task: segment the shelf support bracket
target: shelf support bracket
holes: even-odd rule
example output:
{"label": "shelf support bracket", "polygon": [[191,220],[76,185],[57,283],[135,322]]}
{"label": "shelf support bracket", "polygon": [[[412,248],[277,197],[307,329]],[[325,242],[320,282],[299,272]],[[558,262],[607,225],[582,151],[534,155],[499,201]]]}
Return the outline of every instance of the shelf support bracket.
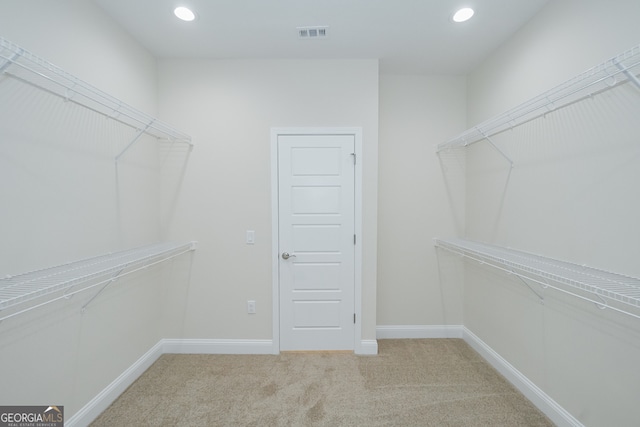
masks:
{"label": "shelf support bracket", "polygon": [[614,58],[613,62],[617,68],[621,70],[627,77],[631,82],[633,82],[640,90],[640,79],[639,79],[625,67],[616,60]]}
{"label": "shelf support bracket", "polygon": [[120,275],[124,270],[125,269],[121,269],[114,274],[100,289],[97,293],[92,296],[81,308],[81,313],[84,314],[88,305],[90,305],[92,301],[96,299],[110,284],[118,280],[118,279]]}
{"label": "shelf support bracket", "polygon": [[4,72],[7,68],[15,62],[22,54],[23,50],[19,49],[18,51],[14,53],[12,57],[7,59],[1,66],[0,64],[0,73]]}
{"label": "shelf support bracket", "polygon": [[512,271],[511,274],[512,274],[516,277],[532,292],[539,298],[539,302],[544,305],[544,297],[537,292],[530,286],[528,282],[524,280],[524,278],[520,275]]}
{"label": "shelf support bracket", "polygon": [[477,129],[479,133],[483,136],[483,138],[487,140],[493,148],[501,154],[501,156],[505,158],[509,163],[511,168],[513,168],[513,162],[504,152],[504,151],[499,148],[492,140],[489,136],[482,131],[478,129]]}
{"label": "shelf support bracket", "polygon": [[118,163],[119,159],[127,152],[144,133],[148,130],[150,126],[154,123],[155,119],[150,122],[142,129],[140,129],[138,133],[136,135],[129,143],[115,158],[116,163]]}
{"label": "shelf support bracket", "polygon": [[608,303],[607,302],[602,296],[597,293],[594,293],[595,297],[602,302],[600,303],[594,301],[595,306],[599,309],[602,310],[606,309],[608,307]]}

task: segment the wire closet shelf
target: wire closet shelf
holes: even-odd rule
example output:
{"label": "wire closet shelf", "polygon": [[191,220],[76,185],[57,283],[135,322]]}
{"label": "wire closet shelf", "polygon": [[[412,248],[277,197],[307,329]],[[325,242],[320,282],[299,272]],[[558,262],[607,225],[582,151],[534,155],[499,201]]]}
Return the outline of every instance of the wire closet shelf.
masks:
{"label": "wire closet shelf", "polygon": [[147,134],[163,142],[188,144],[191,149],[193,145],[190,136],[177,130],[165,123],[130,106],[118,99],[100,90],[45,60],[33,54],[5,38],[0,37],[0,75],[9,77],[18,80],[61,98],[65,101],[74,103],[131,127],[140,133],[131,143],[135,142],[141,134]]}
{"label": "wire closet shelf", "polygon": [[435,246],[440,248],[501,270],[518,277],[538,283],[544,288],[551,288],[593,303],[600,309],[608,308],[621,313],[640,319],[640,279],[626,276],[516,250],[463,239],[435,239]]}
{"label": "wire closet shelf", "polygon": [[462,148],[485,139],[489,140],[490,137],[545,115],[553,111],[572,104],[630,81],[640,89],[640,80],[637,75],[640,71],[640,45],[639,45],[612,58],[590,69],[544,93],[529,100],[512,109],[469,129],[457,136],[437,146],[437,152],[448,149]]}
{"label": "wire closet shelf", "polygon": [[104,287],[83,306],[83,310],[106,286],[122,277],[179,256],[196,249],[196,242],[180,243],[182,244],[165,242],[123,251],[111,253],[40,270],[7,277],[0,279],[0,312],[10,312],[0,318],[1,321],[63,298],[69,298],[75,294],[99,286]]}

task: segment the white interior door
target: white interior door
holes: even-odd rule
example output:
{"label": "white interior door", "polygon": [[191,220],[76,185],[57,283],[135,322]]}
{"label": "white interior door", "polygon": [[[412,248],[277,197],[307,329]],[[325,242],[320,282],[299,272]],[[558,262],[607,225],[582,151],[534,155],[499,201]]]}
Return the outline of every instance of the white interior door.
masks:
{"label": "white interior door", "polygon": [[355,247],[354,226],[354,184],[355,174],[354,135],[278,135],[278,177],[280,340],[280,350],[354,350],[354,266]]}

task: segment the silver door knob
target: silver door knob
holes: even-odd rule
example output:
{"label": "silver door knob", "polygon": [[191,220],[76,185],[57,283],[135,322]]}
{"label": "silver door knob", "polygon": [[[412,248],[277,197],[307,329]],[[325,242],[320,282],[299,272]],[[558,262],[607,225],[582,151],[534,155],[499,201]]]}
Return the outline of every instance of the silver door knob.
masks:
{"label": "silver door knob", "polygon": [[295,254],[291,255],[287,252],[283,252],[282,254],[282,258],[286,260],[292,257],[296,257],[296,255]]}

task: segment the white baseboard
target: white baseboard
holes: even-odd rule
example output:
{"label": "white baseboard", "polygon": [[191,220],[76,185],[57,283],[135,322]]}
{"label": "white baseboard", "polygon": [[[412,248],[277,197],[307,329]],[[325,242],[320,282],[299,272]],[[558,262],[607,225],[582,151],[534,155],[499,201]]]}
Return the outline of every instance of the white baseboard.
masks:
{"label": "white baseboard", "polygon": [[163,347],[163,353],[182,354],[273,354],[273,340],[267,340],[214,339],[162,339]]}
{"label": "white baseboard", "polygon": [[382,325],[377,327],[377,339],[453,338],[462,338],[522,393],[539,409],[553,421],[558,427],[585,427],[580,422],[502,357],[468,329],[461,325]]}
{"label": "white baseboard", "polygon": [[378,339],[408,339],[431,338],[463,338],[463,325],[379,325],[376,329],[376,335]]}
{"label": "white baseboard", "polygon": [[[274,347],[272,340],[244,340],[230,339],[226,340],[212,339],[162,339],[163,347],[163,353],[174,354],[279,354],[278,349]],[[361,355],[375,355],[378,351],[378,345],[376,340],[362,340],[359,346],[355,349],[355,353]]]}
{"label": "white baseboard", "polygon": [[163,346],[161,340],[149,350],[82,408],[64,423],[66,427],[83,427],[88,425],[92,422],[105,410],[136,380],[163,354]]}
{"label": "white baseboard", "polygon": [[83,427],[88,425],[92,422],[105,410],[139,377],[163,354],[171,353],[186,354],[273,354],[273,344],[271,340],[204,340],[162,339],[130,367],[69,419],[65,422],[65,426],[74,427]]}
{"label": "white baseboard", "polygon": [[377,340],[361,340],[360,346],[355,349],[354,353],[358,355],[378,355],[378,345]]}
{"label": "white baseboard", "polygon": [[463,339],[473,348],[490,364],[498,371],[539,409],[559,427],[585,427],[581,423],[507,361],[468,329],[463,326]]}

